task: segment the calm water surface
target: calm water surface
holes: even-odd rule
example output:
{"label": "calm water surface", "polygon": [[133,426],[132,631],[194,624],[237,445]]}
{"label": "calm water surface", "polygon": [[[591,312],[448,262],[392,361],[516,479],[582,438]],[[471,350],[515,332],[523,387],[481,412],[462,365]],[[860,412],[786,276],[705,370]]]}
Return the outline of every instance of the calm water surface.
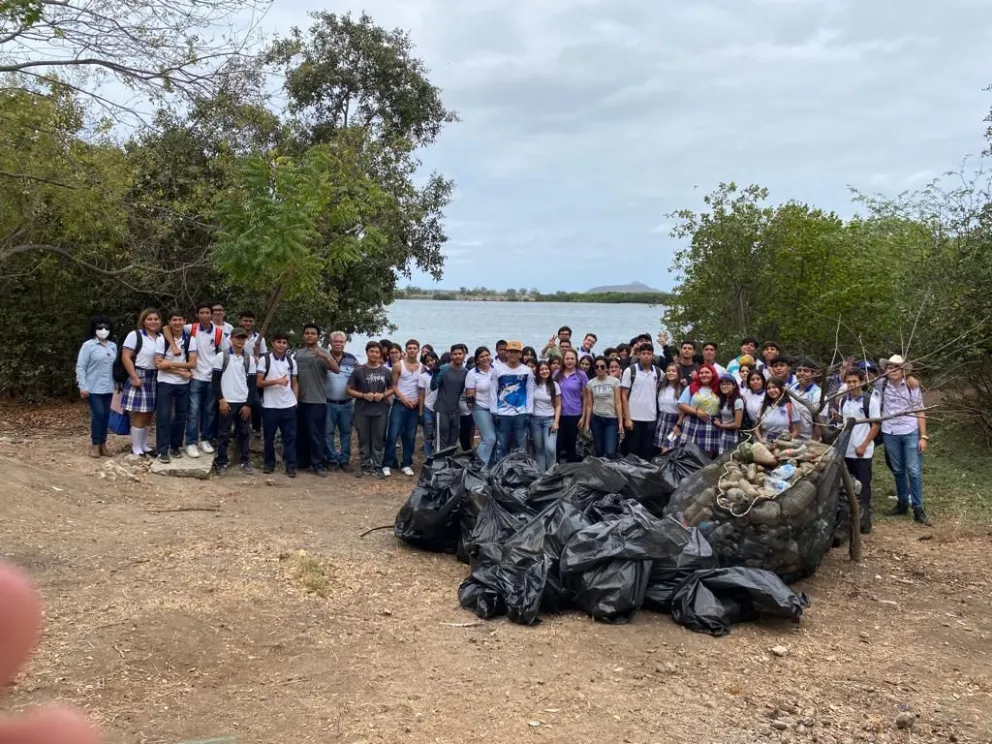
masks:
{"label": "calm water surface", "polygon": [[[550,303],[398,300],[388,308],[389,320],[398,330],[381,333],[377,338],[386,337],[403,344],[410,337],[432,345],[439,354],[455,343],[465,343],[472,353],[481,344],[493,349],[497,340],[518,340],[540,351],[560,326],[567,325],[573,329],[573,340],[577,347],[586,332],[595,333],[599,340],[595,348],[598,352],[622,342],[641,332],[656,334],[660,329],[661,305],[582,303]],[[363,359],[367,336],[355,335],[348,345],[350,351]]]}

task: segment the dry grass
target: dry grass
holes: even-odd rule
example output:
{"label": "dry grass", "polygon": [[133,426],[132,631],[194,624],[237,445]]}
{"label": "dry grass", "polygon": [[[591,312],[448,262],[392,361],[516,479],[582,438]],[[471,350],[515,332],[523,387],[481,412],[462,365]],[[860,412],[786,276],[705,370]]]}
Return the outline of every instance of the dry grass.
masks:
{"label": "dry grass", "polygon": [[331,580],[322,561],[301,549],[294,558],[294,569],[295,577],[307,591],[322,598],[327,598],[331,585]]}

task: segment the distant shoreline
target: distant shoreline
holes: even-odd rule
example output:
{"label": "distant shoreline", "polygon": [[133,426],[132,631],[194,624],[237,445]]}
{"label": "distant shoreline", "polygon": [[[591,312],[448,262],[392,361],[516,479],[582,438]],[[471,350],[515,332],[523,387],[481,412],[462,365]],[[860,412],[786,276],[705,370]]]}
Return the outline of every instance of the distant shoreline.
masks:
{"label": "distant shoreline", "polygon": [[479,294],[463,294],[455,292],[413,293],[398,291],[393,299],[448,301],[526,303],[579,303],[663,305],[670,304],[674,296],[669,293],[597,293],[593,294],[577,293],[564,293],[531,295]]}

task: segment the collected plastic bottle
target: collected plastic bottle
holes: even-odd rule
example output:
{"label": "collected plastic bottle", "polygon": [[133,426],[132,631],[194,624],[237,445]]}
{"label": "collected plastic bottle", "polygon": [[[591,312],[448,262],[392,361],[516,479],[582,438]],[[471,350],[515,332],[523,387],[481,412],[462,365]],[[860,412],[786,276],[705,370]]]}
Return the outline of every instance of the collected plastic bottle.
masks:
{"label": "collected plastic bottle", "polygon": [[775,480],[782,480],[789,481],[795,475],[796,469],[794,465],[790,463],[781,465],[769,474],[769,478]]}
{"label": "collected plastic bottle", "polygon": [[789,488],[792,484],[785,480],[770,478],[766,480],[765,486],[771,489],[777,493],[781,493]]}

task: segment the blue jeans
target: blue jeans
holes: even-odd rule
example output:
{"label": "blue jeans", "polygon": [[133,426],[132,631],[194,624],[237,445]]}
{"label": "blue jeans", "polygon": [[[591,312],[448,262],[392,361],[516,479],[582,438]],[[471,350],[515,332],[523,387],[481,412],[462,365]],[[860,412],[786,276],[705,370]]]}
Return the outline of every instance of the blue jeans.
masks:
{"label": "blue jeans", "polygon": [[212,383],[194,379],[189,382],[189,413],[186,424],[186,445],[196,445],[200,440],[207,441],[216,438],[216,428],[215,409],[217,402],[212,387]]}
{"label": "blue jeans", "polygon": [[[386,467],[412,467],[417,429],[419,422],[419,411],[418,407],[408,408],[400,401],[396,401],[390,411],[387,432],[384,463]],[[399,439],[402,443],[402,459],[398,466],[396,456],[396,446]]]}
{"label": "blue jeans", "polygon": [[283,448],[283,457],[287,471],[296,470],[297,464],[296,436],[297,432],[297,407],[283,409],[267,408],[262,408],[263,436],[263,462],[265,469],[274,469],[275,463],[275,451],[274,442],[277,429],[281,432]]}
{"label": "blue jeans", "polygon": [[[332,465],[336,464],[345,465],[350,461],[351,451],[351,433],[354,416],[354,402],[337,403],[329,402],[326,405],[326,444],[328,464]],[[335,449],[334,440],[335,431],[337,431],[340,439],[340,453]]]}
{"label": "blue jeans", "polygon": [[159,455],[168,453],[170,449],[179,450],[182,444],[188,414],[190,385],[158,382],[156,392],[156,445]]}
{"label": "blue jeans", "polygon": [[589,422],[595,445],[596,455],[610,459],[616,459],[618,439],[618,419],[602,417],[594,414]]}
{"label": "blue jeans", "polygon": [[497,441],[496,425],[492,414],[488,409],[474,408],[473,415],[475,425],[480,437],[480,443],[478,447],[477,454],[482,463],[484,468],[489,468],[494,464],[493,457]]}
{"label": "blue jeans", "polygon": [[430,458],[434,450],[435,428],[436,419],[435,412],[425,407],[423,414],[423,447],[425,459]]}
{"label": "blue jeans", "polygon": [[548,471],[556,464],[557,432],[551,432],[551,428],[554,421],[554,416],[532,416],[529,419],[530,436],[534,444],[535,458],[540,471]]}
{"label": "blue jeans", "polygon": [[90,393],[87,398],[91,412],[91,444],[96,445],[106,444],[107,434],[110,414],[110,410],[113,394],[109,393],[96,394]]}
{"label": "blue jeans", "polygon": [[[500,461],[512,451],[526,452],[528,425],[529,427],[529,414],[508,415],[497,415],[495,419],[497,434],[497,441],[496,462]],[[511,451],[511,439],[513,444],[513,448]],[[554,459],[552,456],[552,464]]]}
{"label": "blue jeans", "polygon": [[911,497],[913,509],[923,509],[922,464],[922,460],[919,451],[919,436],[918,431],[910,434],[899,435],[891,434],[883,434],[885,450],[889,457],[890,464],[895,480],[897,497],[899,505],[908,505]]}

